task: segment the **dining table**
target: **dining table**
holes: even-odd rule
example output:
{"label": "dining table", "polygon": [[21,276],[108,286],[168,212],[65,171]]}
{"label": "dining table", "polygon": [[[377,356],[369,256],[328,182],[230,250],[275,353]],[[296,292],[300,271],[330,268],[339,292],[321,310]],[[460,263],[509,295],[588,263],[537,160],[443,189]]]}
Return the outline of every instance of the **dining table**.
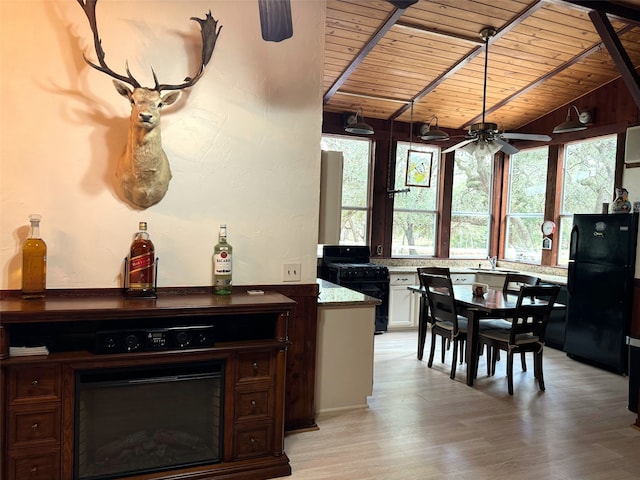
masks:
{"label": "dining table", "polygon": [[[466,381],[467,385],[473,386],[477,367],[479,345],[478,340],[479,323],[484,319],[511,318],[515,312],[518,295],[505,292],[501,289],[488,288],[484,295],[480,296],[475,295],[471,285],[453,285],[453,290],[458,313],[467,317],[468,321],[467,328],[467,338],[465,356],[467,364]],[[407,286],[410,291],[421,294],[421,318],[426,312],[427,298],[426,291],[419,285]],[[544,300],[536,298],[525,300],[525,303],[546,304]],[[565,305],[557,304],[554,308],[565,308]],[[420,337],[418,357],[421,358],[420,351]]]}

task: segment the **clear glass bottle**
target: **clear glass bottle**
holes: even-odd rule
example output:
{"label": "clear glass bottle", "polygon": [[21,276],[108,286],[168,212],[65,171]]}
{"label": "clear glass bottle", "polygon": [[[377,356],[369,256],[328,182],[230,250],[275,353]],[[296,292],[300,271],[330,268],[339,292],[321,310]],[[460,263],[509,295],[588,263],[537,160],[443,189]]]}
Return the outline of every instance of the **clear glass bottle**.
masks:
{"label": "clear glass bottle", "polygon": [[41,216],[37,214],[31,214],[29,218],[31,226],[31,231],[29,236],[25,241],[22,248],[22,298],[40,298],[44,297],[46,288],[46,271],[47,249],[46,243],[40,238],[40,224]]}
{"label": "clear glass bottle", "polygon": [[228,295],[232,293],[232,247],[227,241],[227,236],[226,225],[221,225],[220,228],[218,243],[214,246],[213,263],[213,293],[219,295]]}
{"label": "clear glass bottle", "polygon": [[128,261],[128,280],[127,293],[136,296],[150,296],[155,295],[155,249],[153,244],[147,231],[147,222],[139,222],[139,229],[131,243]]}

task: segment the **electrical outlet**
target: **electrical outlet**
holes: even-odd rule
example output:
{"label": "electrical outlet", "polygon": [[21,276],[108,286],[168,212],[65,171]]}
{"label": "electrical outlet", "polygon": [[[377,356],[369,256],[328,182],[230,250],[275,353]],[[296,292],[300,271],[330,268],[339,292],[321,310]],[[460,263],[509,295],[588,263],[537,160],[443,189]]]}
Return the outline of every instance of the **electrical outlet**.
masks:
{"label": "electrical outlet", "polygon": [[283,264],[283,281],[287,282],[300,281],[301,279],[301,264],[297,263],[293,263],[289,264]]}

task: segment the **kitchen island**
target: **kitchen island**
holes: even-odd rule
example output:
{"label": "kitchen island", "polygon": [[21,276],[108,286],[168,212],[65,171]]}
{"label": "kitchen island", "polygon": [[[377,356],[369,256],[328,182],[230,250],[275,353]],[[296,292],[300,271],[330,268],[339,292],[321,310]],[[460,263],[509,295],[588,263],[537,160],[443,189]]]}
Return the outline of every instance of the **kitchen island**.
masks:
{"label": "kitchen island", "polygon": [[317,279],[320,292],[318,300],[318,331],[317,346],[315,414],[328,411],[367,407],[367,397],[372,394],[375,317],[375,307],[379,304],[380,300],[324,280]]}

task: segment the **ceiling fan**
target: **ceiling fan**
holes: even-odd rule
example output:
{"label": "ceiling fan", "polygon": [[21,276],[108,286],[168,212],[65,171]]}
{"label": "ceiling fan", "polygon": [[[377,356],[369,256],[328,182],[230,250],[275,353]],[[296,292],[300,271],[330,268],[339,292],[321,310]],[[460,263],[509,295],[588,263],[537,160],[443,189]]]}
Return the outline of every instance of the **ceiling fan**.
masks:
{"label": "ceiling fan", "polygon": [[457,149],[462,148],[469,153],[482,156],[487,155],[492,155],[501,150],[507,154],[514,154],[518,152],[518,149],[506,141],[509,139],[543,141],[550,141],[551,137],[547,135],[510,132],[500,132],[496,123],[485,122],[487,76],[488,54],[489,40],[496,34],[496,30],[491,27],[486,27],[481,30],[480,34],[485,44],[485,60],[484,73],[483,96],[482,122],[473,124],[469,128],[466,139],[444,150],[443,153],[447,153]]}
{"label": "ceiling fan", "polygon": [[291,13],[291,7],[290,0],[258,0],[262,38],[266,41],[279,42],[293,36],[293,29]]}
{"label": "ceiling fan", "polygon": [[[266,41],[279,42],[293,36],[293,30],[290,0],[258,0],[260,17],[262,38]],[[386,0],[397,8],[403,10],[416,3],[419,0]]]}

